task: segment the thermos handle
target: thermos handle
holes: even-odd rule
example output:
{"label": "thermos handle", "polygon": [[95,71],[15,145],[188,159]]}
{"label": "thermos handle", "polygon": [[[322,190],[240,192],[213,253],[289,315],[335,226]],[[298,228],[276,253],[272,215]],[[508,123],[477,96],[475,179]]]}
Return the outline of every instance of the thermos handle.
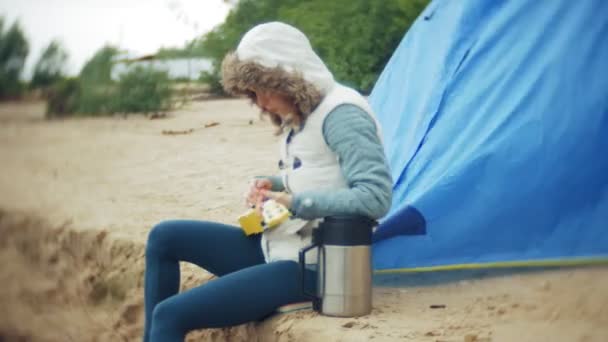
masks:
{"label": "thermos handle", "polygon": [[317,295],[315,293],[309,292],[307,291],[306,287],[306,283],[305,279],[306,275],[306,269],[305,267],[306,263],[305,256],[308,251],[312,249],[317,247],[317,244],[312,244],[303,248],[299,251],[299,261],[301,274],[301,278],[302,284],[301,282],[302,289],[304,296],[308,297],[312,299],[317,299]]}

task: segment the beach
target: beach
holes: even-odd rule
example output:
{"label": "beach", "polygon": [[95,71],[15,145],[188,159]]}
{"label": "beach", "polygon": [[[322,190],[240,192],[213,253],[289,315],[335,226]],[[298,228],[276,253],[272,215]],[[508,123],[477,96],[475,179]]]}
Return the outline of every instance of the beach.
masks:
{"label": "beach", "polygon": [[[0,341],[140,341],[143,327],[143,282],[145,243],[148,232],[155,224],[168,219],[210,220],[236,225],[238,216],[245,211],[243,195],[252,176],[277,174],[277,138],[269,122],[260,119],[255,108],[245,100],[219,99],[191,103],[164,115],[120,115],[109,117],[44,120],[44,103],[38,102],[0,104],[0,260],[3,264],[0,277]],[[398,275],[376,277],[374,291],[374,309],[371,315],[357,318],[331,318],[306,310],[273,316],[263,321],[230,328],[197,331],[187,335],[190,341],[608,341],[608,267],[588,267],[541,271],[475,272],[472,277],[464,276],[438,281],[431,275],[420,275],[408,282]],[[213,276],[200,268],[182,263],[182,291],[214,280]]]}

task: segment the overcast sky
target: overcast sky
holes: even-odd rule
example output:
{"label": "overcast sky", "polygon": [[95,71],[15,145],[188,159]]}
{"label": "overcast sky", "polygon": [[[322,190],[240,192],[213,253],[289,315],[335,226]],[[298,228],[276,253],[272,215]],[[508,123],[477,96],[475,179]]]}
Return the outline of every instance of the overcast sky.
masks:
{"label": "overcast sky", "polygon": [[85,61],[107,42],[128,50],[137,55],[141,55],[155,52],[161,47],[180,47],[187,41],[208,31],[223,21],[229,10],[229,5],[222,0],[0,0],[0,13],[9,23],[18,18],[30,43],[30,52],[27,63],[27,75],[31,72],[32,65],[39,57],[43,48],[53,39],[59,39],[69,53],[69,73],[77,74]]}

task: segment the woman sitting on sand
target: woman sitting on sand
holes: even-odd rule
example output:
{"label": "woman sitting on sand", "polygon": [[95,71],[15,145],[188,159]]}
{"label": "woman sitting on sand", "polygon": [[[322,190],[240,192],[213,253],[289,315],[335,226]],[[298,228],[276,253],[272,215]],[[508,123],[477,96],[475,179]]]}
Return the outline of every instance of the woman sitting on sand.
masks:
{"label": "woman sitting on sand", "polygon": [[[277,128],[277,133],[281,134],[279,167],[283,177],[264,177],[253,180],[247,195],[247,204],[260,206],[264,199],[272,198],[289,208],[294,218],[260,235],[246,236],[240,228],[213,222],[180,220],[161,222],[150,231],[146,252],[145,293],[145,324],[144,341],[183,341],[187,332],[197,329],[232,326],[262,319],[284,305],[307,300],[302,294],[300,269],[297,261],[300,248],[310,244],[312,231],[320,218],[336,215],[362,215],[376,219],[386,214],[390,207],[392,182],[379,136],[379,126],[366,100],[355,91],[335,82],[332,75],[314,51],[305,35],[294,27],[278,22],[257,25],[244,35],[235,52],[225,56],[222,67],[224,89],[229,93],[249,96]],[[179,294],[179,261],[191,262],[214,274],[219,278]]]}

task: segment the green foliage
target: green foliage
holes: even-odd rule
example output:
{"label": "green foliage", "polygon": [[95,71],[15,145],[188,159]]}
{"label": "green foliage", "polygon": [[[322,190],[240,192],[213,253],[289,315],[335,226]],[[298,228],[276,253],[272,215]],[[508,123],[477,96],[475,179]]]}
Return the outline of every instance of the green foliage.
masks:
{"label": "green foliage", "polygon": [[51,41],[40,57],[35,66],[30,86],[33,88],[44,88],[48,87],[62,79],[64,72],[68,56],[64,49],[58,41]]}
{"label": "green foliage", "polygon": [[111,74],[113,58],[119,53],[118,49],[112,46],[104,46],[94,54],[92,58],[86,62],[81,71],[79,76],[83,82],[88,83],[106,84],[111,82]]}
{"label": "green foliage", "polygon": [[85,82],[81,79],[79,83],[79,86],[77,98],[77,113],[84,115],[90,115],[94,116],[99,115],[108,115],[117,112],[117,97],[116,86],[113,84],[99,84],[97,85]]}
{"label": "green foliage", "polygon": [[215,71],[213,72],[202,72],[198,80],[200,83],[205,84],[209,86],[209,92],[213,94],[223,94],[223,88],[221,84],[221,80],[219,72]]}
{"label": "green foliage", "polygon": [[51,85],[47,95],[47,103],[46,118],[54,118],[70,116],[75,113],[78,107],[79,93],[80,85],[77,78],[68,78],[59,80]]}
{"label": "green foliage", "polygon": [[115,112],[117,107],[116,100],[116,88],[112,81],[111,77],[112,63],[113,59],[119,52],[117,48],[110,46],[104,46],[94,54],[92,58],[86,62],[81,71],[79,77],[80,78],[77,105],[77,112],[81,114],[97,115],[110,114]]}
{"label": "green foliage", "polygon": [[29,45],[24,33],[17,21],[14,22],[8,30],[3,29],[5,22],[3,17],[0,17],[0,99],[16,97],[20,96],[24,87],[20,79],[21,74],[29,51]]}
{"label": "green foliage", "polygon": [[117,106],[116,110],[120,112],[155,112],[169,110],[172,91],[170,86],[171,82],[167,73],[141,67],[137,67],[122,76],[118,85],[117,102]]}
{"label": "green foliage", "polygon": [[338,80],[365,92],[370,91],[383,68],[409,27],[428,2],[427,0],[379,1],[355,0],[326,1],[314,0],[299,3],[297,7],[285,8],[282,12],[282,16],[306,33],[312,44]]}
{"label": "green foliage", "polygon": [[115,48],[106,46],[99,50],[84,66],[78,79],[65,79],[52,86],[48,94],[47,117],[50,118],[71,115],[100,115],[120,113],[143,113],[163,111],[170,109],[172,96],[171,82],[167,73],[141,67],[137,67],[123,75],[118,82],[111,80],[112,61],[118,52]]}
{"label": "green foliage", "polygon": [[274,20],[282,21],[296,26],[306,34],[317,52],[334,74],[337,80],[366,92],[370,91],[377,78],[408,28],[430,0],[393,0],[379,1],[357,0],[289,0],[285,1],[273,0],[242,0],[229,14],[224,23],[193,44],[207,56],[214,60],[214,75],[207,75],[203,77],[210,82],[213,89],[220,89],[219,84],[220,63],[226,53],[236,48],[238,42],[244,33],[256,24]]}
{"label": "green foliage", "polygon": [[159,49],[155,55],[156,59],[163,59],[186,58],[197,57],[201,55],[194,55],[192,51],[187,44],[184,48],[163,48]]}

